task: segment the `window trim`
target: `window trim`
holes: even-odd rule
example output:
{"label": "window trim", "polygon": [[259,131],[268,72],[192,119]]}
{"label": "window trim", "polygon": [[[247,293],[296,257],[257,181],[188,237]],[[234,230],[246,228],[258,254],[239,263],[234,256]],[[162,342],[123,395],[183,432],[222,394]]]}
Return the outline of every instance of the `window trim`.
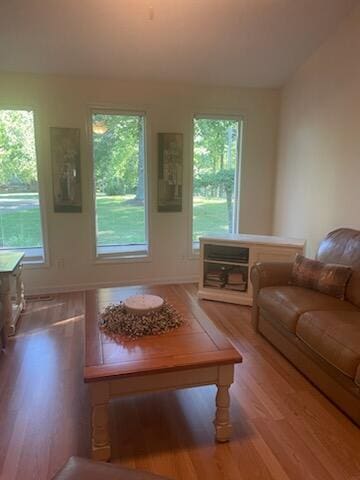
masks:
{"label": "window trim", "polygon": [[194,158],[194,120],[199,119],[235,120],[239,123],[239,133],[237,141],[238,156],[237,167],[235,174],[235,180],[236,190],[234,198],[234,204],[233,223],[234,233],[239,233],[240,229],[240,205],[242,169],[244,152],[244,141],[245,119],[245,115],[232,111],[227,113],[226,109],[222,109],[220,114],[218,108],[216,112],[206,113],[193,112],[191,119],[191,139],[190,143],[191,153],[190,171],[189,173],[190,179],[189,183],[190,195],[189,217],[188,230],[189,259],[199,259],[200,251],[200,243],[193,240],[193,180]]}
{"label": "window trim", "polygon": [[[86,126],[86,133],[87,131],[90,163],[90,169],[91,223],[91,249],[93,262],[97,264],[108,263],[126,263],[147,262],[151,260],[150,223],[150,217],[149,213],[150,209],[149,180],[150,163],[148,158],[149,146],[149,128],[148,116],[146,111],[142,109],[129,109],[119,108],[114,106],[90,105],[88,108]],[[109,115],[117,115],[142,116],[144,121],[144,193],[145,215],[145,233],[146,243],[142,244],[116,245],[113,252],[105,253],[99,253],[97,243],[96,206],[96,189],[94,172],[95,172],[93,149],[92,117],[95,113]],[[137,250],[135,245],[140,247]],[[129,249],[125,249],[128,245]]]}
{"label": "window trim", "polygon": [[[25,256],[22,263],[27,267],[50,267],[49,257],[47,220],[46,211],[46,203],[45,178],[44,165],[42,161],[42,157],[39,146],[40,144],[38,139],[41,128],[39,109],[37,105],[29,104],[18,104],[15,102],[10,104],[0,103],[0,110],[30,111],[33,113],[34,135],[34,142],[36,161],[36,168],[38,184],[39,205],[40,213],[40,219],[42,243],[42,247],[23,248],[19,247],[12,248],[8,247],[1,248],[0,251],[9,250],[13,250],[25,252]],[[42,250],[42,256],[27,256],[25,251],[36,249]]]}

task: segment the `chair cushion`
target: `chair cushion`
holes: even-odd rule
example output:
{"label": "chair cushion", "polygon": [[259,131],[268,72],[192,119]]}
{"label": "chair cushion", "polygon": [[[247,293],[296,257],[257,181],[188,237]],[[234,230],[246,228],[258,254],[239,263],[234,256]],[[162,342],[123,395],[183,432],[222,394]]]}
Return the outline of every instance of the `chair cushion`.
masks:
{"label": "chair cushion", "polygon": [[272,286],[262,288],[259,293],[257,300],[258,306],[266,312],[273,318],[278,320],[284,328],[295,334],[296,324],[300,315],[308,311],[317,310],[333,310],[358,311],[355,306],[350,303],[313,290],[295,286]]}
{"label": "chair cushion", "polygon": [[352,379],[355,379],[360,362],[360,311],[312,311],[302,314],[297,323],[296,334],[307,346],[340,371]]}
{"label": "chair cushion", "polygon": [[75,457],[71,457],[62,469],[53,478],[53,480],[167,480],[163,477],[142,471],[136,470],[132,470],[118,466]]}

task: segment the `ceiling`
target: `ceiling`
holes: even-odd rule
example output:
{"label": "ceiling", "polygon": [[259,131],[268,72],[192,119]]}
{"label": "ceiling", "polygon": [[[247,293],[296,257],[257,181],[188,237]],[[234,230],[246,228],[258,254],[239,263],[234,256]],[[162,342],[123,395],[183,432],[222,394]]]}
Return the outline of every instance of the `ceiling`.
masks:
{"label": "ceiling", "polygon": [[85,75],[133,80],[148,80],[211,85],[276,87],[282,85],[306,59],[336,28],[357,2],[356,0],[0,0],[0,71],[9,71]]}

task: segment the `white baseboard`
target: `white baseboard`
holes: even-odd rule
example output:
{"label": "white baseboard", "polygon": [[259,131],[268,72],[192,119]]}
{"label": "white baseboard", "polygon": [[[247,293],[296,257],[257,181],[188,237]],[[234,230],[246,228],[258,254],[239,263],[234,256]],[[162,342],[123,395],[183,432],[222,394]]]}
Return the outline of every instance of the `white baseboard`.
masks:
{"label": "white baseboard", "polygon": [[126,286],[145,285],[173,284],[188,283],[197,283],[199,279],[198,275],[191,275],[193,276],[175,277],[166,277],[147,279],[141,279],[129,281],[123,280],[115,282],[100,282],[76,284],[72,284],[56,285],[45,287],[32,288],[25,285],[25,295],[35,295],[81,291],[100,288],[106,288]]}

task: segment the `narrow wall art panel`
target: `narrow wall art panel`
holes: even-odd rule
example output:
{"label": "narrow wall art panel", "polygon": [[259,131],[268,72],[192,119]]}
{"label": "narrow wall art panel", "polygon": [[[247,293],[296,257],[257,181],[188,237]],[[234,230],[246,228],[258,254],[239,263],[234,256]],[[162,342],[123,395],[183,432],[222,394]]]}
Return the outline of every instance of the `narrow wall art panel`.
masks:
{"label": "narrow wall art panel", "polygon": [[80,129],[76,128],[70,128],[50,127],[50,137],[54,202],[54,208],[55,212],[82,212],[81,186],[80,165]]}
{"label": "narrow wall art panel", "polygon": [[182,212],[182,188],[183,166],[183,134],[177,133],[158,133],[158,212]]}

